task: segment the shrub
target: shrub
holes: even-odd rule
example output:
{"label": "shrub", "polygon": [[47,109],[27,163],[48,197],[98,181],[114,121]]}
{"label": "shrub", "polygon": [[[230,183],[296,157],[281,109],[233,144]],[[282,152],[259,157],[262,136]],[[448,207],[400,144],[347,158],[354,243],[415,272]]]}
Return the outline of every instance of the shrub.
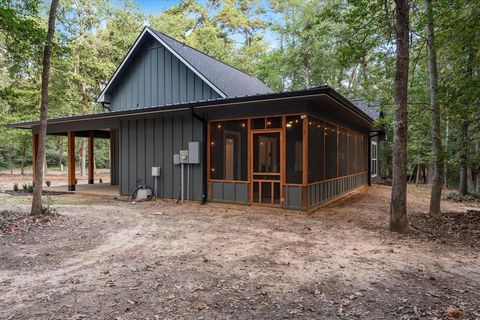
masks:
{"label": "shrub", "polygon": [[23,184],[22,187],[23,191],[29,193],[33,193],[34,185],[35,184],[31,184],[29,183],[27,184]]}
{"label": "shrub", "polygon": [[18,183],[14,183],[13,187],[13,191],[18,192],[19,191],[19,187]]}
{"label": "shrub", "polygon": [[44,201],[43,202],[42,211],[42,215],[53,215],[57,214],[56,210],[53,206],[53,201],[49,195],[48,195]]}
{"label": "shrub", "polygon": [[450,192],[445,195],[444,198],[444,199],[453,201],[458,202],[468,202],[475,201],[479,199],[479,195],[474,193],[470,193],[466,195],[462,195],[458,192],[454,191],[455,192]]}

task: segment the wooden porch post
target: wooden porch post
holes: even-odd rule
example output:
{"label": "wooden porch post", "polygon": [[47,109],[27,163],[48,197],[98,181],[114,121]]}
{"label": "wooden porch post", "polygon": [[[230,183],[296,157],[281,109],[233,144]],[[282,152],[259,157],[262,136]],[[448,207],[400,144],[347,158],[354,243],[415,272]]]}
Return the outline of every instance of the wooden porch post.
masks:
{"label": "wooden porch post", "polygon": [[33,182],[35,179],[36,168],[37,160],[38,149],[39,139],[39,134],[37,133],[32,133],[32,174]]}
{"label": "wooden porch post", "polygon": [[67,136],[68,138],[68,191],[75,191],[75,186],[76,182],[75,175],[75,132],[71,131],[69,131]]}
{"label": "wooden porch post", "polygon": [[94,135],[93,131],[89,133],[88,142],[88,184],[94,184]]}

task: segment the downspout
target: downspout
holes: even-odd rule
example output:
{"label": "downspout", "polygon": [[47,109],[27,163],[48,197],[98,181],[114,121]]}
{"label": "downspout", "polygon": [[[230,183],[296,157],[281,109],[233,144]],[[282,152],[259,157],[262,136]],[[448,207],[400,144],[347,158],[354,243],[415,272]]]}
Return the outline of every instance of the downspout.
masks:
{"label": "downspout", "polygon": [[203,145],[202,143],[203,149],[202,155],[203,161],[202,163],[203,167],[203,173],[202,190],[202,194],[201,203],[202,205],[206,204],[207,200],[207,188],[208,190],[207,181],[207,151],[208,153],[207,145],[208,141],[207,140],[207,119],[196,114],[193,107],[191,107],[191,113],[193,117],[194,118],[200,121],[202,123]]}

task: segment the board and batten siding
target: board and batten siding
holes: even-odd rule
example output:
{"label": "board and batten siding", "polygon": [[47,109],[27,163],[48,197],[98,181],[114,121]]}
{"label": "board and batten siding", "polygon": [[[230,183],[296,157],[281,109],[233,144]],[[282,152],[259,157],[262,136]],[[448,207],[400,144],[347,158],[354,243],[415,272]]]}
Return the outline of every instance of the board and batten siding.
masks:
{"label": "board and batten siding", "polygon": [[140,51],[134,57],[134,59],[125,69],[110,93],[111,99],[111,104],[110,106],[112,111],[136,109],[178,103],[220,98],[220,95],[201,79],[167,49],[154,39],[152,39],[140,47]]}
{"label": "board and batten siding", "polygon": [[[202,123],[190,115],[174,114],[154,118],[130,120],[122,120],[120,124],[120,193],[127,196],[136,185],[137,180],[140,180],[139,184],[145,184],[153,188],[154,180],[151,174],[151,167],[156,166],[161,167],[161,174],[157,184],[158,197],[178,199],[181,182],[181,166],[173,164],[173,155],[178,154],[179,150],[188,149],[188,141],[199,141],[203,145]],[[203,163],[190,166],[190,200],[201,200],[202,192]],[[187,181],[187,170],[185,166],[185,189]]]}

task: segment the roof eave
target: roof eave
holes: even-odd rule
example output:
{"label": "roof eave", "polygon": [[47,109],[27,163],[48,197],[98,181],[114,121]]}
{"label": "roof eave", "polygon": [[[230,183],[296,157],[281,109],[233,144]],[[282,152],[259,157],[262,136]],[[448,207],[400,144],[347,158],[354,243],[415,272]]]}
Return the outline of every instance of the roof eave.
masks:
{"label": "roof eave", "polygon": [[[97,114],[92,114],[63,118],[49,119],[49,121],[54,123],[83,120],[85,119],[106,118],[132,116],[144,114],[168,112],[187,110],[191,108],[207,108],[224,105],[232,105],[249,102],[259,102],[269,100],[282,99],[286,99],[294,97],[298,98],[324,94],[328,95],[356,115],[372,126],[375,120],[362,111],[347,99],[329,86],[324,86],[315,88],[298,91],[283,92],[277,93],[261,94],[252,96],[234,97],[230,98],[198,101],[171,105],[129,110],[108,112]],[[39,121],[30,121],[32,122],[14,123],[7,124],[8,128],[30,129],[38,125]]]}

